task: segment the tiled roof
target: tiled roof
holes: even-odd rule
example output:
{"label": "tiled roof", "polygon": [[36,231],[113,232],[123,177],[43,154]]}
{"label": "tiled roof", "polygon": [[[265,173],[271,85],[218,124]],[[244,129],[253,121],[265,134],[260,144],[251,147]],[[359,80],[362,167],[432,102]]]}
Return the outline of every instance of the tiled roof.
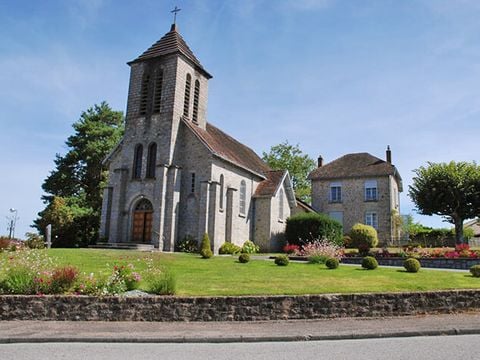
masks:
{"label": "tiled roof", "polygon": [[267,177],[267,173],[271,170],[268,166],[253,150],[239,142],[208,122],[205,130],[187,121],[182,121],[201,139],[214,155],[252,172],[262,177]]}
{"label": "tiled roof", "polygon": [[397,176],[400,181],[401,179],[399,173],[393,165],[368,153],[355,153],[345,155],[312,171],[308,178],[312,180],[331,179],[350,178],[354,177],[385,176],[392,175]]}
{"label": "tiled roof", "polygon": [[274,170],[272,171],[268,171],[266,174],[267,179],[264,180],[258,185],[254,195],[256,197],[262,197],[273,196],[278,188],[285,175],[286,170]]}
{"label": "tiled roof", "polygon": [[198,70],[202,71],[208,78],[212,77],[203,67],[180,34],[177,31],[176,25],[172,25],[171,30],[136,59],[130,63],[133,63],[175,53],[180,53],[196,66]]}

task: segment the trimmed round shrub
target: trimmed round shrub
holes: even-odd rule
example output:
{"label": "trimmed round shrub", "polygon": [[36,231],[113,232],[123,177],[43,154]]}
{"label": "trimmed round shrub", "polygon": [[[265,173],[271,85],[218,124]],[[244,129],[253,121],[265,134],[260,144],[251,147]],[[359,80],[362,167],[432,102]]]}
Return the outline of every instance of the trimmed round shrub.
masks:
{"label": "trimmed round shrub", "polygon": [[243,253],[252,254],[257,253],[260,251],[260,247],[252,242],[253,241],[246,240],[248,241],[245,241],[241,249],[242,254]]}
{"label": "trimmed round shrub", "polygon": [[306,243],[319,239],[325,238],[339,246],[343,246],[343,229],[341,224],[337,221],[324,214],[312,213],[299,213],[288,218],[286,222],[286,228],[285,233],[288,244],[304,245]]}
{"label": "trimmed round shrub", "polygon": [[328,258],[325,263],[328,269],[335,269],[339,267],[339,260],[335,258]]}
{"label": "trimmed round shrub", "polygon": [[250,257],[249,254],[245,253],[242,253],[239,257],[239,259],[238,259],[240,263],[247,263],[250,261]]}
{"label": "trimmed round shrub", "polygon": [[420,270],[421,266],[420,262],[417,259],[413,258],[409,258],[405,260],[403,265],[407,272],[413,273],[417,273]]}
{"label": "trimmed round shrub", "polygon": [[234,254],[238,254],[241,252],[241,248],[238,246],[234,244],[229,242],[224,242],[219,249],[219,254],[229,254],[233,255]]}
{"label": "trimmed round shrub", "polygon": [[289,260],[288,256],[284,255],[280,255],[275,258],[275,264],[279,266],[287,266],[289,264]]}
{"label": "trimmed round shrub", "polygon": [[211,258],[213,255],[211,249],[209,237],[207,233],[205,233],[202,239],[202,241],[200,255],[205,259]]}
{"label": "trimmed round shrub", "polygon": [[473,277],[480,277],[480,265],[474,265],[470,267],[470,273],[471,273]]}
{"label": "trimmed round shrub", "polygon": [[362,259],[362,263],[361,264],[362,268],[369,270],[373,270],[377,268],[378,267],[378,263],[376,259],[375,258],[370,256],[367,256]]}
{"label": "trimmed round shrub", "polygon": [[364,250],[372,248],[378,246],[378,238],[377,231],[372,226],[356,223],[352,228],[349,234],[351,241],[352,246],[357,248],[360,250]]}

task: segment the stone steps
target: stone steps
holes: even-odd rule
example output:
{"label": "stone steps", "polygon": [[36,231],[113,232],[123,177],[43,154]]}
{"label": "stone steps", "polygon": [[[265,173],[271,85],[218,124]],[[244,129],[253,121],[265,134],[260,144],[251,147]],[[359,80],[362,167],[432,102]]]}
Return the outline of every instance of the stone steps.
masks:
{"label": "stone steps", "polygon": [[150,244],[132,243],[110,243],[100,242],[95,245],[89,245],[89,248],[106,249],[122,249],[127,250],[148,251],[153,251],[155,250],[154,245]]}

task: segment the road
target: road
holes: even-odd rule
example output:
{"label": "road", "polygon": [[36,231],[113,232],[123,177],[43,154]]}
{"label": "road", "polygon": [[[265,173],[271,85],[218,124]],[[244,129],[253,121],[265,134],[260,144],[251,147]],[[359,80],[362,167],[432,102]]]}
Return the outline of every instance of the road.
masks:
{"label": "road", "polygon": [[247,360],[258,359],[266,360],[297,359],[316,359],[325,358],[329,359],[382,360],[407,360],[416,359],[427,360],[480,359],[480,335],[447,336],[348,340],[315,341],[299,342],[229,343],[217,344],[208,343],[196,344],[108,343],[88,343],[0,344],[0,359],[5,360],[36,360],[47,359],[51,360],[64,359],[73,360],[82,359],[116,360],[167,359],[177,360],[204,359],[214,360],[219,359],[243,359]]}

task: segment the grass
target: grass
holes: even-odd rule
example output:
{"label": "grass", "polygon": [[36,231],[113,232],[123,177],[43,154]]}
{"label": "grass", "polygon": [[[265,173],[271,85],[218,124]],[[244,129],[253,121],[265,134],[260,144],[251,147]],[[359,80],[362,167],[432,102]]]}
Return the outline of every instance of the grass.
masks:
{"label": "grass", "polygon": [[[76,266],[83,272],[109,275],[114,264],[125,264],[132,263],[140,274],[146,270],[145,258],[152,258],[156,264],[167,267],[177,276],[177,296],[186,296],[292,294],[356,293],[373,292],[392,292],[421,291],[447,289],[480,289],[480,279],[472,277],[468,272],[453,272],[423,269],[418,273],[408,273],[397,268],[380,268],[370,271],[364,270],[359,266],[341,266],[335,270],[329,270],[323,265],[291,262],[287,267],[276,266],[273,261],[253,260],[246,264],[239,263],[237,256],[219,256],[206,260],[197,255],[187,254],[149,253],[133,251],[86,249],[50,249],[49,254],[56,258],[58,264],[68,264]],[[147,285],[140,283],[140,288]]]}

